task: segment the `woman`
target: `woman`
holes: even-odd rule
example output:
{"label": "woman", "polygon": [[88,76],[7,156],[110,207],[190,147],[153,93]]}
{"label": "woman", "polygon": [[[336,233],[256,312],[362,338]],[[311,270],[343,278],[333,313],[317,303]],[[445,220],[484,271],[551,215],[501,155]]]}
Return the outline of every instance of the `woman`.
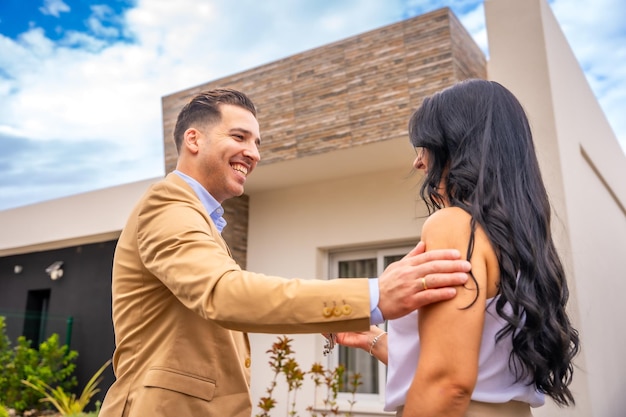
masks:
{"label": "woman", "polygon": [[530,407],[543,406],[545,394],[562,406],[575,404],[568,386],[572,380],[573,360],[579,349],[578,333],[572,326],[566,312],[568,289],[565,274],[551,235],[550,224],[550,207],[536,157],[529,123],[519,102],[508,90],[496,82],[481,80],[467,80],[427,98],[411,118],[409,125],[410,139],[418,154],[413,166],[424,173],[424,180],[420,193],[431,214],[424,224],[421,237],[427,249],[458,248],[472,264],[471,279],[465,286],[457,288],[457,296],[451,300],[431,305],[400,319],[389,321],[389,341],[380,328],[372,327],[368,333],[343,333],[336,337],[340,344],[364,349],[388,365],[386,409],[404,416],[531,416]]}

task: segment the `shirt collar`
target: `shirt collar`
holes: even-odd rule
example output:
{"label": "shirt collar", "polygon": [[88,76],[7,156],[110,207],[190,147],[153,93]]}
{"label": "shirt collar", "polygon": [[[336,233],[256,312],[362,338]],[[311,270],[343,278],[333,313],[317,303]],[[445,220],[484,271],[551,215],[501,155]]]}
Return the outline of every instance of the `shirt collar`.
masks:
{"label": "shirt collar", "polygon": [[227,223],[223,217],[224,211],[223,207],[215,199],[200,183],[193,178],[177,170],[172,171],[181,177],[194,191],[209,215],[220,233],[221,233]]}

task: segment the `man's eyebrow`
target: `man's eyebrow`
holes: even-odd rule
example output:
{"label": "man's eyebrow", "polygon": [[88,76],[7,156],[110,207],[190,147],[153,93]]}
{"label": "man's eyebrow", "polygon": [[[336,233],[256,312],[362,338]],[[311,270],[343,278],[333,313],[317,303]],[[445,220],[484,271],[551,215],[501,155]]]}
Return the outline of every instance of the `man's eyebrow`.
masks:
{"label": "man's eyebrow", "polygon": [[[239,132],[247,136],[254,136],[254,134],[250,131],[244,128],[236,127],[229,129],[229,133]],[[261,139],[262,138],[258,137],[255,139],[255,143],[258,145],[262,144],[261,143]]]}

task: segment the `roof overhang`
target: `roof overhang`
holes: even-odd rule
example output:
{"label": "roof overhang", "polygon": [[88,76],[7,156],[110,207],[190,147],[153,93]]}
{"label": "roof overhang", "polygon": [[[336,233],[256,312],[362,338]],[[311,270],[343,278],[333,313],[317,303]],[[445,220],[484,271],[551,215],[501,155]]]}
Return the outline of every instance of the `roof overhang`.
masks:
{"label": "roof overhang", "polygon": [[245,192],[252,197],[255,193],[265,192],[274,189],[286,188],[304,184],[328,181],[335,179],[375,172],[381,172],[406,168],[408,174],[411,170],[413,161],[415,157],[407,137],[401,137],[303,157],[258,166],[246,181]]}

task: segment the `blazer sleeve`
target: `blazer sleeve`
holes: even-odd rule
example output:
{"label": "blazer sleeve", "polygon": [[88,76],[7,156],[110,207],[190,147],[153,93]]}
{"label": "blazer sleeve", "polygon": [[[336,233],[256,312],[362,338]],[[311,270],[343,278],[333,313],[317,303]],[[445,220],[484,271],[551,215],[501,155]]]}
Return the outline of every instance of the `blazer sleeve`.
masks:
{"label": "blazer sleeve", "polygon": [[206,319],[214,321],[226,328],[247,332],[268,333],[308,333],[350,331],[363,331],[369,328],[370,305],[367,278],[326,280],[289,279],[243,271],[230,255],[221,237],[211,222],[210,218],[192,190],[172,183],[162,182],[160,186],[153,189],[138,212],[137,225],[137,243],[140,258],[146,269],[166,286],[173,295],[184,305]]}

